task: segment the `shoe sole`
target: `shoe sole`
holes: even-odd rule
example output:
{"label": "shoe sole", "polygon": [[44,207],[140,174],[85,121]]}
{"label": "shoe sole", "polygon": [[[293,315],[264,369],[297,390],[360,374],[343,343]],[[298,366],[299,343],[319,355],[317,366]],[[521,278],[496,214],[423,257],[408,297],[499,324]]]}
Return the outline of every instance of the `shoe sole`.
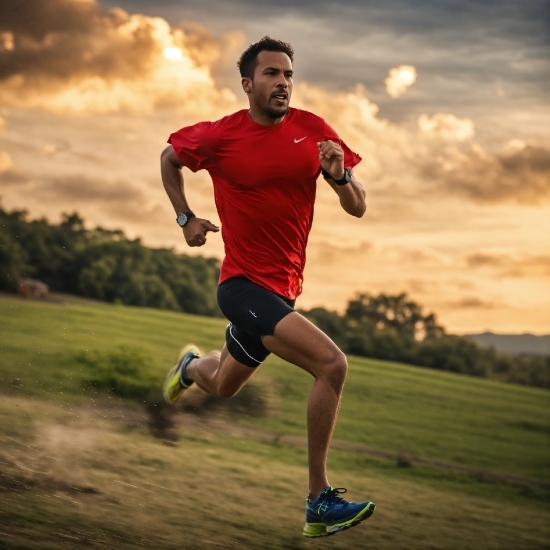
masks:
{"label": "shoe sole", "polygon": [[182,349],[179,354],[177,360],[176,364],[167,374],[164,380],[162,390],[163,397],[165,401],[169,404],[174,404],[182,395],[183,391],[179,393],[175,399],[170,400],[168,393],[169,383],[179,368],[181,361],[185,355],[191,351],[195,351],[199,356],[202,355],[199,349],[193,344],[189,344]]}
{"label": "shoe sole", "polygon": [[376,506],[374,503],[370,502],[358,515],[351,519],[345,522],[331,526],[327,526],[327,534],[332,535],[355,526],[367,519],[375,512]]}
{"label": "shoe sole", "polygon": [[303,528],[303,536],[310,538],[314,538],[328,536],[329,534],[326,529],[326,525],[323,523],[308,523],[306,522]]}
{"label": "shoe sole", "polygon": [[357,525],[371,516],[375,510],[377,506],[371,502],[353,518],[342,523],[331,526],[327,526],[323,523],[308,524],[307,521],[304,526],[302,534],[306,537],[311,538],[315,538],[333,535],[341,531],[346,530]]}

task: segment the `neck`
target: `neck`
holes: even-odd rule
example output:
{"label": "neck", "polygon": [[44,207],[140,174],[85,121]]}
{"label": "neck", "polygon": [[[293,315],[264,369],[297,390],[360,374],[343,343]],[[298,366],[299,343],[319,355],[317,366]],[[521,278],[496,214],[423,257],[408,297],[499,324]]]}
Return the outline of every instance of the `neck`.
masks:
{"label": "neck", "polygon": [[285,119],[285,114],[278,118],[273,118],[269,116],[262,112],[259,112],[251,107],[248,109],[248,114],[253,121],[261,125],[270,126],[274,125],[279,124]]}

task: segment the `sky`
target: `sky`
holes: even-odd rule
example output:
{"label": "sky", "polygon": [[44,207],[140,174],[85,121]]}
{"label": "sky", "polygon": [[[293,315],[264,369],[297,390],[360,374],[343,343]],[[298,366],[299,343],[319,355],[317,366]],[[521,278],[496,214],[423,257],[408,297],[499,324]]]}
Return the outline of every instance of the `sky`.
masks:
{"label": "sky", "polygon": [[[247,106],[236,65],[240,52],[266,34],[291,43],[295,51],[293,105],[322,115],[363,159],[354,172],[367,190],[367,213],[361,220],[345,215],[328,185],[319,180],[314,223],[309,242],[304,289],[298,307],[322,306],[341,311],[356,293],[406,293],[451,332],[550,333],[550,132],[549,6],[546,0],[484,0],[352,0],[340,3],[330,1],[177,0],[4,0],[0,5],[0,202],[5,209],[27,209],[31,218],[43,217],[58,223],[62,214],[77,211],[90,227],[118,228],[147,245],[173,247],[176,251],[221,258],[224,250],[218,233],[201,249],[187,249],[160,180],[159,156],[171,132],[200,120],[213,120]],[[200,216],[218,224],[209,174],[184,171],[190,207]]]}

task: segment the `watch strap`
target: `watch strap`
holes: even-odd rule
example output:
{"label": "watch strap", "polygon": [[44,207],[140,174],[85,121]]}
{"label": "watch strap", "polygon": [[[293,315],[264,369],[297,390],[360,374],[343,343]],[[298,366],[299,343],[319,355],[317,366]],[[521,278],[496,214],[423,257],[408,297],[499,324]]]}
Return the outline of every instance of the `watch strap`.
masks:
{"label": "watch strap", "polygon": [[[177,215],[176,220],[178,224],[180,227],[184,227],[189,221],[191,218],[195,217],[195,213],[189,210],[185,212],[181,212]],[[180,216],[184,215],[186,219],[185,223],[181,224],[179,220]]]}
{"label": "watch strap", "polygon": [[350,182],[352,173],[350,169],[348,168],[344,168],[344,176],[342,179],[338,180],[334,179],[329,172],[323,169],[321,169],[322,174],[324,179],[327,180],[332,180],[338,185],[344,185]]}

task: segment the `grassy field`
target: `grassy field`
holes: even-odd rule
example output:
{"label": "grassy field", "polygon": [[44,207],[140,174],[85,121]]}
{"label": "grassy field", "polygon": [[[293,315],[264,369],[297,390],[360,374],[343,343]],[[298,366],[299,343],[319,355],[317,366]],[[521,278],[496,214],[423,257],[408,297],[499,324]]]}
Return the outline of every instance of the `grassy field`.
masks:
{"label": "grassy field", "polygon": [[361,526],[325,539],[307,540],[302,537],[303,501],[307,491],[307,459],[304,446],[306,400],[311,381],[306,373],[271,356],[251,381],[251,390],[232,408],[222,400],[207,415],[176,414],[172,438],[152,438],[144,404],[89,387],[86,368],[76,359],[82,352],[108,353],[125,348],[143,354],[150,376],[160,382],[182,343],[190,340],[209,350],[223,345],[224,321],[153,310],[74,301],[63,303],[40,303],[0,297],[0,548],[217,548],[254,549],[343,548],[540,549],[550,547],[549,511],[550,399],[547,391],[510,385],[380,361],[350,358],[350,369],[329,466],[333,485],[348,487],[352,501],[367,497],[379,505],[374,516]]}

